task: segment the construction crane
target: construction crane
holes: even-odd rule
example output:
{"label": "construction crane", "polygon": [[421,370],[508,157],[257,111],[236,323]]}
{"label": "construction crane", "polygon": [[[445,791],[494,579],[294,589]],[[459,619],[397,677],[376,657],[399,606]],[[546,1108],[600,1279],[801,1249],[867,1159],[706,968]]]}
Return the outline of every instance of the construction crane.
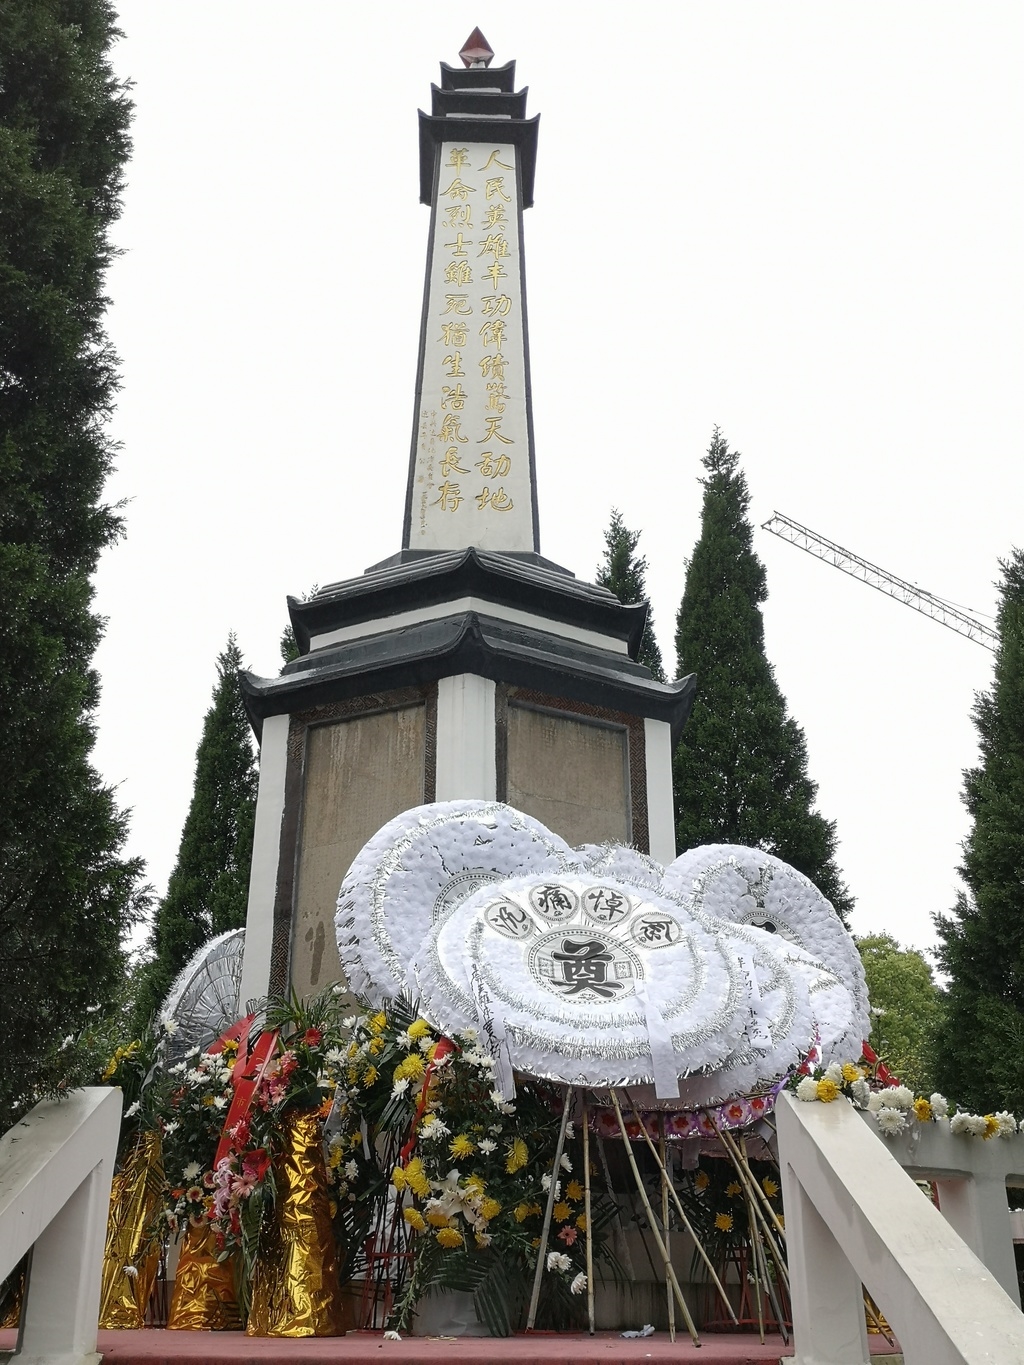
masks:
{"label": "construction crane", "polygon": [[990,650],[995,651],[1000,641],[997,632],[968,612],[891,574],[776,511],[762,527],[855,578],[894,598]]}

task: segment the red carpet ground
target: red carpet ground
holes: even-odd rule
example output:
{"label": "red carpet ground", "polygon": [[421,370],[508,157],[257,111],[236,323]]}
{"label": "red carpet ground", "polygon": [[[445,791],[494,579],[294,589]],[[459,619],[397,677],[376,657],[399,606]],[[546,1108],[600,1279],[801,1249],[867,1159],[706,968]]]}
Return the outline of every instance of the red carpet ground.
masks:
{"label": "red carpet ground", "polygon": [[[158,1329],[141,1331],[100,1331],[99,1350],[110,1365],[187,1365],[202,1361],[249,1365],[310,1365],[328,1360],[343,1365],[383,1365],[390,1360],[397,1365],[483,1365],[568,1365],[644,1365],[690,1358],[704,1365],[765,1365],[793,1355],[792,1346],[784,1347],[780,1337],[770,1337],[762,1347],[756,1335],[704,1333],[701,1348],[695,1348],[687,1335],[678,1336],[674,1345],[662,1331],[646,1339],[623,1340],[617,1333],[601,1333],[592,1338],[586,1335],[545,1333],[519,1335],[509,1339],[404,1337],[401,1342],[385,1342],[379,1333],[355,1333],[344,1337],[296,1340],[247,1338],[243,1333],[168,1332]],[[872,1355],[888,1355],[892,1349],[883,1338],[870,1337]],[[0,1330],[0,1352],[14,1349],[16,1333]]]}

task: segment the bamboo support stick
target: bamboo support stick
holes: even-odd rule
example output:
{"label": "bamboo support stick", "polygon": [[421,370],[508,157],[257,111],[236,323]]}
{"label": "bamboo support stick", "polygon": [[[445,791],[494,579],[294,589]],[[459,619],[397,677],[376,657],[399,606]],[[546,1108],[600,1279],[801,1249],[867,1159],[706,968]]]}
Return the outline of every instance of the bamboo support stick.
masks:
{"label": "bamboo support stick", "polygon": [[[750,1167],[744,1141],[744,1145],[738,1150],[746,1172],[750,1178],[750,1182],[762,1205],[770,1216],[781,1241],[785,1244],[786,1237],[785,1230],[770,1202],[759,1184],[754,1177]],[[728,1141],[732,1142],[731,1134]]]}
{"label": "bamboo support stick", "polygon": [[[738,1323],[738,1318],[715,1268],[685,1211],[674,1185],[670,1181],[669,1190],[681,1221],[694,1242],[696,1249],[720,1295],[728,1313],[734,1323]],[[634,1119],[639,1125],[653,1157],[659,1162],[658,1153],[630,1098],[630,1106]],[[629,1099],[628,1089],[626,1094]]]}
{"label": "bamboo support stick", "polygon": [[584,1172],[584,1212],[586,1223],[585,1237],[587,1290],[588,1329],[591,1336],[595,1336],[595,1297],[593,1263],[592,1225],[591,1208],[591,1180],[589,1146],[589,1118],[587,1092],[585,1090],[582,1097],[582,1148]]}
{"label": "bamboo support stick", "polygon": [[662,1239],[654,1213],[635,1159],[619,1103],[614,1091],[610,1089],[609,1094],[619,1125],[627,1156],[634,1178],[649,1224],[664,1265],[666,1274],[670,1279],[674,1293],[695,1346],[700,1347],[701,1342]]}
{"label": "bamboo support stick", "polygon": [[[738,1149],[724,1129],[719,1129],[709,1113],[707,1116],[712,1127],[732,1162],[743,1188],[753,1197],[753,1191],[762,1194],[750,1168],[742,1161]],[[767,1233],[771,1236],[774,1230],[760,1210],[759,1204],[755,1203],[755,1213]],[[784,1246],[785,1238],[784,1230],[773,1209],[767,1205]]]}
{"label": "bamboo support stick", "polygon": [[556,1199],[556,1191],[571,1103],[574,1092],[570,1085],[566,1091],[550,1182],[530,1302],[526,1330],[531,1331],[534,1327],[538,1306],[554,1206]]}
{"label": "bamboo support stick", "polygon": [[[666,1167],[666,1154],[664,1118],[662,1114],[659,1123],[659,1160],[661,1168],[661,1217],[665,1240],[666,1250],[671,1258],[669,1218],[669,1179]],[[676,1335],[675,1306],[670,1280],[666,1277],[666,1290],[668,1325],[670,1342],[674,1343]]]}
{"label": "bamboo support stick", "polygon": [[[788,1344],[788,1335],[781,1306],[768,1262],[767,1252],[761,1238],[760,1230],[754,1228],[754,1241],[755,1253],[759,1258],[765,1289],[774,1312],[780,1333],[783,1337],[785,1344]],[[746,1148],[746,1138],[742,1137],[739,1144],[739,1149],[745,1165],[749,1171],[749,1164]],[[773,1262],[777,1271],[783,1263],[779,1259],[778,1249],[772,1241]]]}

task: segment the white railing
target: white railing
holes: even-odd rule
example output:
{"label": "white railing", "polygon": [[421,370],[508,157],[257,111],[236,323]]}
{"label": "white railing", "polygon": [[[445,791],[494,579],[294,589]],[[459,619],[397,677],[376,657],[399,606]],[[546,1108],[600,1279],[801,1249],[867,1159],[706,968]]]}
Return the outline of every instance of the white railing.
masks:
{"label": "white railing", "polygon": [[44,1101],[0,1138],[0,1280],[10,1273],[30,1249],[32,1254],[21,1313],[17,1365],[84,1365],[95,1362],[102,1262],[110,1195],[122,1107],[122,1091],[102,1086],[76,1091],[60,1101]]}
{"label": "white railing", "polygon": [[[910,1180],[893,1149],[842,1099],[830,1104],[801,1103],[784,1094],[777,1108],[780,1165],[782,1169],[793,1313],[795,1365],[866,1365],[869,1360],[862,1283],[896,1332],[907,1365],[1006,1365],[1024,1361],[1024,1316],[1017,1305],[1015,1274],[1011,1277],[1004,1256],[997,1255],[992,1163],[1009,1159],[999,1142],[1015,1147],[1018,1140],[954,1138],[942,1124],[922,1133],[909,1170],[941,1177],[945,1218]],[[1001,1184],[1003,1247],[1012,1256],[1004,1177]],[[961,1230],[997,1264],[990,1269],[960,1234]]]}

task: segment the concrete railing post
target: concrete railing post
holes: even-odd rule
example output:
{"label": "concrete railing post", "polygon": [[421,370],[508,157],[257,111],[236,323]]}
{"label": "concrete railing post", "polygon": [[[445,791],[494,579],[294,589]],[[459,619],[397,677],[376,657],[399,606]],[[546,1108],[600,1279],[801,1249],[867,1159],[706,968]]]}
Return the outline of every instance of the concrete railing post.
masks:
{"label": "concrete railing post", "polygon": [[783,1162],[782,1171],[795,1349],[795,1365],[867,1365],[869,1354],[860,1282],[847,1257],[787,1163]]}

